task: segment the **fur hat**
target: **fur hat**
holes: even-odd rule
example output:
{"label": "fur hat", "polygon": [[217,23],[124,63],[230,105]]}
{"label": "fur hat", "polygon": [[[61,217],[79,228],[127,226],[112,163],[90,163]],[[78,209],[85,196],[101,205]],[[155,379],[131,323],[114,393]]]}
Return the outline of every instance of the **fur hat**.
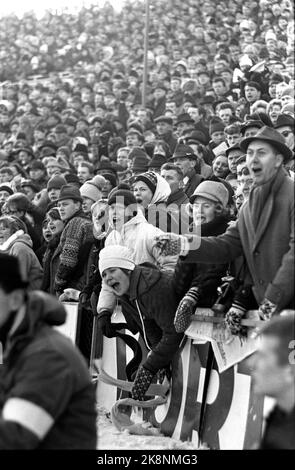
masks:
{"label": "fur hat", "polygon": [[129,248],[121,245],[111,245],[104,248],[100,251],[99,258],[99,270],[101,275],[106,269],[111,268],[119,268],[126,269],[132,271],[135,269],[134,254]]}

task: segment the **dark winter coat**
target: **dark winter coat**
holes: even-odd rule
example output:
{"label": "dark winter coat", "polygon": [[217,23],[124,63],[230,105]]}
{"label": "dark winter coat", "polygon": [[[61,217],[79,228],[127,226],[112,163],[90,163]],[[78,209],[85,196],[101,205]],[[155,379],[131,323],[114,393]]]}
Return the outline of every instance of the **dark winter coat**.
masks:
{"label": "dark winter coat", "polygon": [[41,289],[46,292],[53,294],[55,293],[54,288],[55,278],[57,270],[58,271],[60,250],[57,249],[59,245],[60,239],[61,234],[54,237],[48,242],[46,250],[43,257],[43,267],[44,271]]}
{"label": "dark winter coat", "polygon": [[173,322],[175,313],[178,303],[175,293],[175,287],[172,273],[165,272],[161,271],[149,262],[136,266],[130,277],[130,286],[129,293],[121,297],[122,310],[129,328],[132,333],[140,332],[151,351],[143,366],[154,373],[169,364],[178,348],[183,335],[176,333]]}
{"label": "dark winter coat", "polygon": [[196,172],[193,168],[187,176],[189,181],[185,182],[184,191],[189,199],[191,195],[192,195],[197,187],[204,179],[202,175],[196,173]]}
{"label": "dark winter coat", "polygon": [[84,359],[69,339],[52,327],[64,323],[66,316],[64,308],[52,296],[36,291],[30,294],[24,310],[20,309],[15,318],[14,325],[18,324],[12,335],[8,337],[4,350],[4,363],[0,369],[0,407],[1,411],[0,424],[0,450],[26,449],[96,449],[96,426],[95,393]]}
{"label": "dark winter coat", "polygon": [[[180,300],[191,287],[198,287],[201,292],[198,302],[198,306],[203,307],[211,307],[217,298],[217,287],[221,285],[221,278],[226,275],[227,264],[212,264],[190,263],[183,259],[180,258],[177,263],[175,270],[176,288],[176,292]],[[212,221],[201,226],[201,236],[216,236],[225,232],[228,225],[228,218],[222,215],[217,217]]]}
{"label": "dark winter coat", "polygon": [[[249,200],[242,205],[237,222],[227,229],[226,233],[217,237],[203,237],[199,249],[190,251],[187,258],[191,262],[198,262],[209,263],[214,262],[223,264],[231,261],[244,254],[248,270],[251,277],[251,284],[258,305],[266,298],[278,306],[278,310],[286,308],[291,308],[294,302],[294,182],[287,175],[284,169],[280,169],[274,180],[268,197],[265,203],[256,230],[253,224],[253,219],[249,206]],[[255,191],[253,197],[253,205],[255,208]]]}
{"label": "dark winter coat", "polygon": [[160,136],[159,137],[166,142],[169,146],[169,147],[171,154],[172,155],[174,151],[177,144],[177,139],[175,135],[174,135],[172,131],[169,131],[169,132]]}

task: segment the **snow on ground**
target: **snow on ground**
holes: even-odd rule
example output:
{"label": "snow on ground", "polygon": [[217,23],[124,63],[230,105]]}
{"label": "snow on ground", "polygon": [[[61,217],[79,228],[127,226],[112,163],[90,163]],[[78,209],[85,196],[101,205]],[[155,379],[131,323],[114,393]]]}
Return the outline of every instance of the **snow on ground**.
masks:
{"label": "snow on ground", "polygon": [[155,436],[144,436],[130,435],[127,431],[119,432],[111,422],[110,413],[102,407],[98,407],[98,450],[144,450],[160,450],[158,449],[169,450],[179,449],[188,450],[196,450],[196,446],[191,442],[184,442],[169,437]]}

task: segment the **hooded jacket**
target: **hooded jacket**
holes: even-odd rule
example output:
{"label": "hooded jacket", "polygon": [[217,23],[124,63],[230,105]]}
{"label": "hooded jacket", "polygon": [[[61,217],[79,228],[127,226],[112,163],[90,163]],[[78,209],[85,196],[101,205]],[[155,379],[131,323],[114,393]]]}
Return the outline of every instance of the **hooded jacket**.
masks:
{"label": "hooded jacket", "polygon": [[80,353],[73,345],[71,341],[52,327],[63,324],[66,316],[65,310],[55,298],[39,291],[29,293],[27,302],[17,313],[5,343],[3,364],[1,368],[0,393],[0,407],[2,412],[0,419],[0,449],[96,449],[96,427],[95,394],[85,362]]}
{"label": "hooded jacket", "polygon": [[166,180],[158,174],[156,174],[157,179],[157,183],[155,191],[151,200],[148,206],[144,211],[144,215],[147,221],[151,224],[165,232],[172,232],[179,233],[178,221],[178,217],[171,212],[167,211],[167,200],[171,193],[170,187]]}
{"label": "hooded jacket", "polygon": [[40,289],[42,282],[43,270],[37,257],[33,250],[33,244],[31,239],[29,235],[25,234],[23,230],[19,230],[12,235],[11,235],[7,241],[0,246],[0,250],[6,253],[14,256],[18,258],[22,279],[29,281],[29,290]]}

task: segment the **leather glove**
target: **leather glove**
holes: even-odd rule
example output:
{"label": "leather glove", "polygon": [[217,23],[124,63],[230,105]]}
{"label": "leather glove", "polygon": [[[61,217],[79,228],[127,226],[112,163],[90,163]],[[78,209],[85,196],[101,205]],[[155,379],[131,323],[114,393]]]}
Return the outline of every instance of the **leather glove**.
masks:
{"label": "leather glove", "polygon": [[110,312],[106,310],[106,311],[101,312],[98,321],[98,328],[102,330],[103,335],[109,338],[116,336],[116,331],[115,324],[111,324],[111,312]]}
{"label": "leather glove", "polygon": [[246,328],[241,325],[241,320],[244,315],[246,311],[246,310],[242,305],[234,302],[226,314],[225,319],[225,324],[226,326],[230,331],[232,335],[246,336],[247,332]]}
{"label": "leather glove", "polygon": [[278,306],[267,299],[264,299],[262,303],[260,305],[258,311],[259,315],[262,320],[267,320],[271,319],[271,318],[276,311]]}
{"label": "leather glove", "polygon": [[180,302],[176,311],[174,319],[174,324],[176,332],[179,333],[183,332],[187,329],[191,322],[190,318],[194,311],[198,301],[200,295],[200,291],[198,287],[192,287],[186,294]]}
{"label": "leather glove", "polygon": [[131,397],[136,400],[143,401],[144,397],[144,396],[150,385],[155,374],[151,372],[147,369],[142,366],[141,365],[138,369],[131,391]]}
{"label": "leather glove", "polygon": [[173,233],[166,233],[157,237],[156,238],[156,247],[160,249],[161,254],[165,256],[186,256],[190,248],[190,244],[188,239],[184,236]]}

